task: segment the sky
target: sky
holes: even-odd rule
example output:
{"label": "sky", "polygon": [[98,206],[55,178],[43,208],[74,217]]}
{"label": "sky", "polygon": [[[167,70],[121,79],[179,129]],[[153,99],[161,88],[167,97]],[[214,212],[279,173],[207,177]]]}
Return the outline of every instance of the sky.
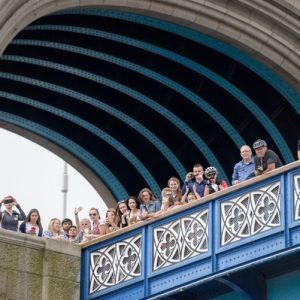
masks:
{"label": "sky", "polygon": [[[55,217],[62,220],[63,210],[63,196],[61,191],[62,187],[63,177],[64,161],[56,155],[37,144],[16,134],[0,128],[0,199],[8,195],[12,195],[17,201],[27,216],[30,209],[37,208],[40,212],[43,228],[46,229],[51,218]],[[75,221],[74,216],[74,208],[80,206],[84,207],[80,214],[80,218],[87,217],[89,208],[94,207],[99,208],[101,217],[105,215],[107,207],[102,199],[96,191],[82,175],[68,164],[68,186],[69,190],[67,194],[67,211],[66,216]]]}

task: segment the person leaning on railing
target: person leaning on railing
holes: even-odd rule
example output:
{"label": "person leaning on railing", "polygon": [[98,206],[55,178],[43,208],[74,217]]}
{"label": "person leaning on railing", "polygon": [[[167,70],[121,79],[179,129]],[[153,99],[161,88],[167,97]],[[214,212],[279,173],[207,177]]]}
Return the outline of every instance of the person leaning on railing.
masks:
{"label": "person leaning on railing", "polygon": [[44,231],[42,237],[47,238],[59,240],[66,240],[66,242],[68,238],[67,237],[64,233],[61,232],[61,221],[57,218],[52,218],[49,223],[48,228],[48,229]]}
{"label": "person leaning on railing", "polygon": [[119,228],[117,224],[117,216],[116,209],[112,208],[108,208],[107,212],[106,213],[105,225],[104,225],[106,233],[107,234],[118,230]]}
{"label": "person leaning on railing", "polygon": [[254,171],[254,160],[252,157],[252,153],[251,148],[247,145],[243,145],[240,149],[240,155],[242,158],[242,160],[235,164],[233,171],[232,178],[232,185],[234,185],[241,182],[251,178],[255,176]]}
{"label": "person leaning on railing", "polygon": [[118,227],[123,228],[128,226],[129,218],[129,209],[127,204],[127,200],[123,200],[119,202],[118,201],[117,212],[117,223]]}
{"label": "person leaning on railing", "polygon": [[[172,196],[172,191],[168,186],[161,191],[162,201],[161,209],[157,212],[156,212],[151,216],[155,218],[172,209],[175,208],[175,204],[173,194]],[[177,202],[179,202],[178,200]]]}
{"label": "person leaning on railing", "polygon": [[[18,226],[19,221],[21,221],[25,220],[26,216],[24,212],[19,205],[14,197],[10,196],[7,196],[1,200],[0,203],[0,211],[3,203],[6,209],[2,212],[0,212],[0,226],[1,228],[13,231],[18,231]],[[14,206],[20,211],[18,212],[14,210],[13,209]]]}
{"label": "person leaning on railing", "polygon": [[278,156],[274,151],[270,150],[267,147],[267,143],[263,140],[259,139],[253,143],[253,148],[256,152],[256,156],[254,157],[255,169],[255,175],[258,176],[269,172],[273,170],[282,166],[282,163]]}
{"label": "person leaning on railing", "polygon": [[141,213],[140,206],[141,206],[140,202],[136,197],[132,196],[130,196],[127,200],[127,205],[129,208],[128,220],[128,224],[131,225],[141,221]]}
{"label": "person leaning on railing", "polygon": [[172,197],[174,201],[174,203],[177,203],[179,205],[184,204],[180,201],[182,200],[182,196],[180,184],[180,180],[179,179],[175,177],[171,177],[168,181],[168,186],[171,191]]}
{"label": "person leaning on railing", "polygon": [[92,238],[96,238],[100,236],[102,236],[106,234],[105,223],[106,222],[101,219],[100,218],[100,214],[98,209],[93,207],[89,210],[90,221],[91,220],[92,227],[91,232],[92,230]]}
{"label": "person leaning on railing", "polygon": [[77,237],[78,231],[76,226],[74,225],[72,225],[69,229],[67,234],[68,238],[69,243],[70,242],[74,242],[76,237]]}
{"label": "person leaning on railing", "polygon": [[152,217],[152,215],[156,212],[160,210],[160,204],[158,200],[156,199],[155,198],[153,192],[148,188],[143,188],[139,193],[138,198],[141,203],[140,210],[141,208],[141,213],[140,218],[143,220]]}

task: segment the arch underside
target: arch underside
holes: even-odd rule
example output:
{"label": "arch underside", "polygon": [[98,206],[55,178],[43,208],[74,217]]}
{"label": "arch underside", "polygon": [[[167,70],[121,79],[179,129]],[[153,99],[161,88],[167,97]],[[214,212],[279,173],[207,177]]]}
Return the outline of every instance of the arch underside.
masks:
{"label": "arch underside", "polygon": [[213,165],[218,168],[222,176],[230,180],[233,165],[239,160],[239,147],[244,144],[251,144],[256,138],[264,138],[272,149],[278,153],[286,164],[294,159],[295,146],[300,130],[299,117],[300,105],[299,96],[276,75],[265,67],[243,53],[218,40],[181,26],[156,19],[123,11],[103,9],[82,9],[64,11],[40,18],[18,34],[4,51],[0,63],[0,120],[33,132],[67,151],[98,176],[118,200],[130,194],[137,194],[139,189],[148,186],[158,195],[169,177],[176,176],[183,179],[194,163],[200,162],[205,166]]}

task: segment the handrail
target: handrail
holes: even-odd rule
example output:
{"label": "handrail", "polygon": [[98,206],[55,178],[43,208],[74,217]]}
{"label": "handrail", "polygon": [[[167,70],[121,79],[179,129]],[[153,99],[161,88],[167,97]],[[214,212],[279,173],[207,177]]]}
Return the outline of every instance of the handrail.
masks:
{"label": "handrail", "polygon": [[144,221],[88,242],[82,244],[81,293],[82,299],[142,299],[156,297],[173,293],[181,288],[201,283],[224,276],[224,272],[229,274],[249,268],[249,264],[254,265],[263,263],[276,257],[289,256],[290,249],[300,249],[300,160],[259,176],[207,196],[198,201],[173,209],[154,219]]}
{"label": "handrail", "polygon": [[192,203],[188,203],[182,206],[178,207],[166,212],[158,217],[142,221],[114,232],[108,234],[80,244],[81,247],[83,248],[103,242],[145,226],[151,224],[168,217],[187,210],[198,205],[210,202],[216,199],[234,192],[240,191],[242,189],[253,185],[261,182],[267,179],[271,178],[300,166],[300,160],[298,160],[293,162],[276,169],[268,173],[252,178],[248,180],[229,187],[224,190],[208,195],[202,198],[198,201]]}

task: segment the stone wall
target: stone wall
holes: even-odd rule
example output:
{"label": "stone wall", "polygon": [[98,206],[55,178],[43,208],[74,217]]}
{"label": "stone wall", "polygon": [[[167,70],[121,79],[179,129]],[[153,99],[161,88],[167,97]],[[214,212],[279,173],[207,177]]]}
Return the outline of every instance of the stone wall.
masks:
{"label": "stone wall", "polygon": [[80,298],[80,247],[67,242],[45,239],[0,229],[0,300],[23,300],[27,299],[34,300],[54,300],[74,300]]}

